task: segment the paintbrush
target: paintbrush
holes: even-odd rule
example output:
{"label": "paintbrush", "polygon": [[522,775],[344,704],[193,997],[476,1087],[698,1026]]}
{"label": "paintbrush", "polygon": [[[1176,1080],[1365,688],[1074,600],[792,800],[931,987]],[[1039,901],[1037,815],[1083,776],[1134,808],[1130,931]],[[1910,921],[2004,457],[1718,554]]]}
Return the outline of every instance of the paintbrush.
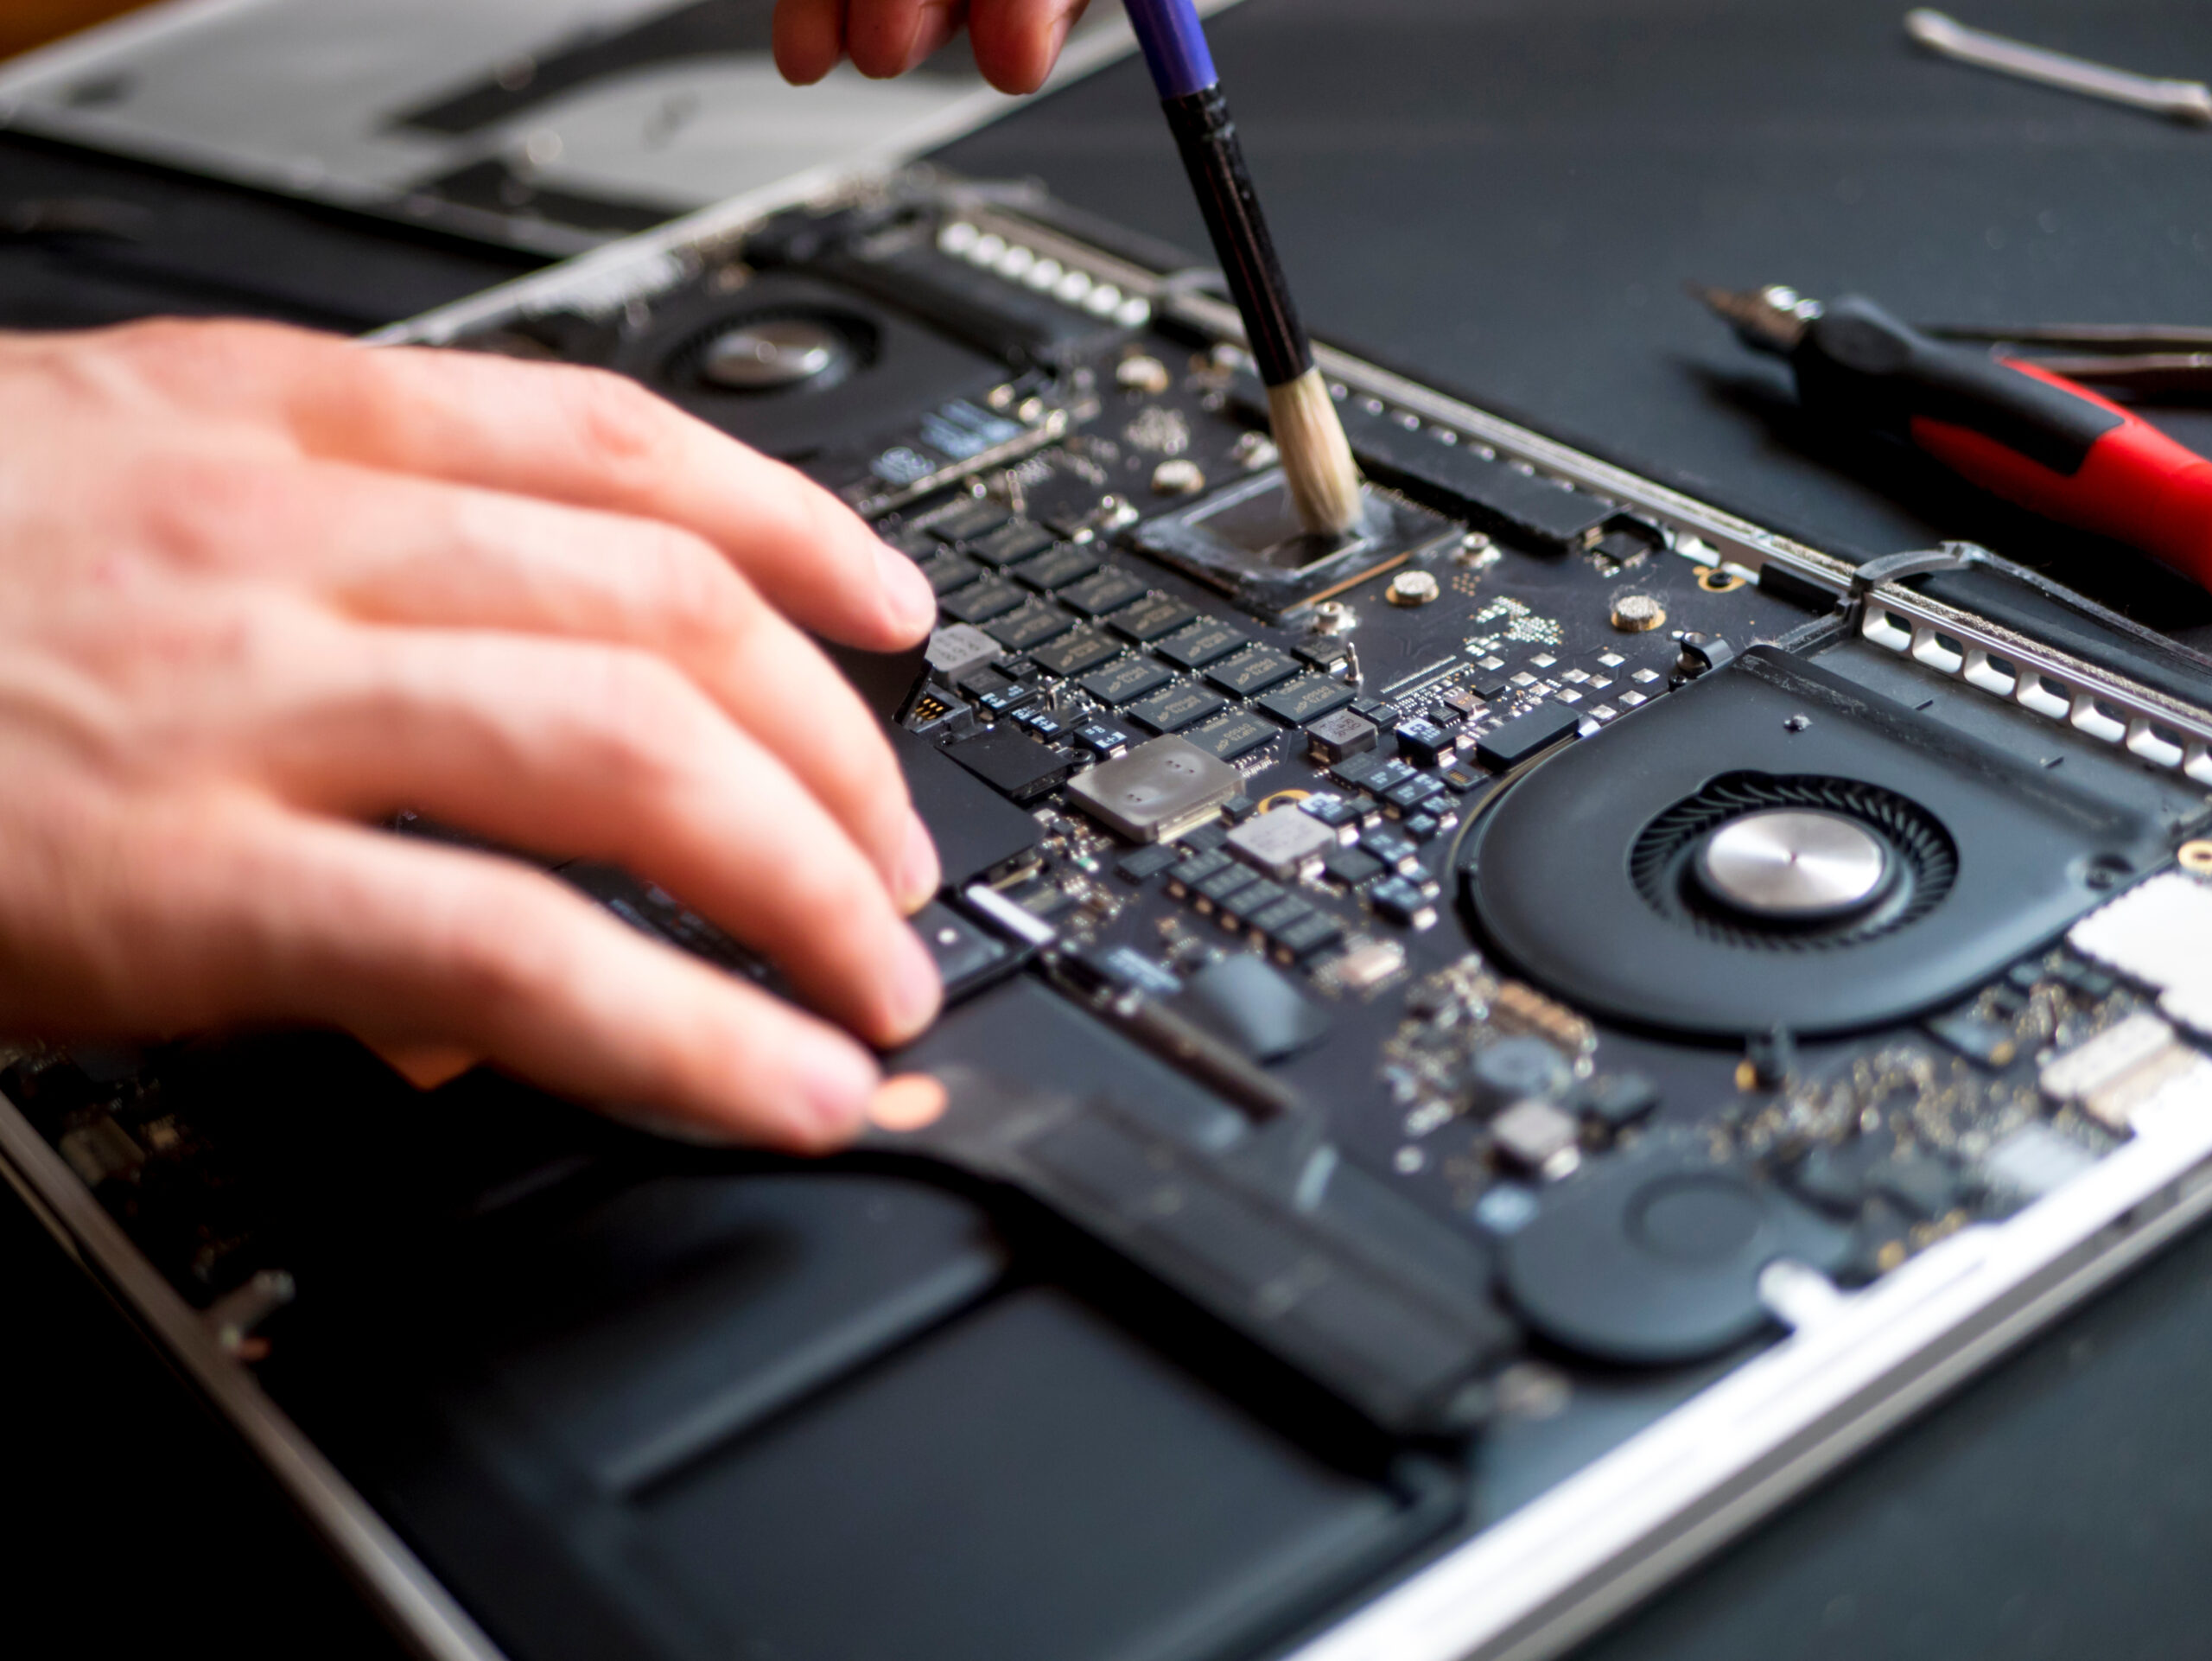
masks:
{"label": "paintbrush", "polygon": [[1360,521],[1362,507],[1358,474],[1329,390],[1318,369],[1268,232],[1192,0],[1126,0],[1128,14],[1152,74],[1245,329],[1255,366],[1267,390],[1274,436],[1292,500],[1306,530],[1318,535],[1341,536]]}

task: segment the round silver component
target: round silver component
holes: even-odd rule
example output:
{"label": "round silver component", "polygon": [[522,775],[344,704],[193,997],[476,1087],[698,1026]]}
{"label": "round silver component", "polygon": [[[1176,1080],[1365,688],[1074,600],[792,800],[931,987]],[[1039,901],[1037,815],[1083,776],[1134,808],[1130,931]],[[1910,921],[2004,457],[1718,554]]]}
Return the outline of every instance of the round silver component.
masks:
{"label": "round silver component", "polygon": [[1154,469],[1151,481],[1153,490],[1158,494],[1191,495],[1198,493],[1205,488],[1206,476],[1198,465],[1186,458],[1178,458],[1163,461]]}
{"label": "round silver component", "polygon": [[1403,570],[1392,578],[1385,591],[1385,598],[1392,605],[1405,608],[1414,608],[1431,603],[1440,596],[1440,587],[1435,576],[1425,570]]}
{"label": "round silver component", "polygon": [[1144,353],[1124,358],[1115,368],[1117,385],[1127,390],[1151,395],[1164,394],[1173,386],[1173,372],[1158,359]]}
{"label": "round silver component", "polygon": [[1809,920],[1852,910],[1879,894],[1889,875],[1890,857],[1882,842],[1867,829],[1844,817],[1815,811],[1775,809],[1747,814],[1713,832],[1698,856],[1699,875],[1712,894],[1742,911],[1776,919]]}
{"label": "round silver component", "polygon": [[715,385],[736,391],[756,391],[779,390],[818,377],[839,363],[850,349],[842,336],[832,327],[806,319],[771,319],[734,328],[715,339],[705,350],[699,371],[702,379]]}

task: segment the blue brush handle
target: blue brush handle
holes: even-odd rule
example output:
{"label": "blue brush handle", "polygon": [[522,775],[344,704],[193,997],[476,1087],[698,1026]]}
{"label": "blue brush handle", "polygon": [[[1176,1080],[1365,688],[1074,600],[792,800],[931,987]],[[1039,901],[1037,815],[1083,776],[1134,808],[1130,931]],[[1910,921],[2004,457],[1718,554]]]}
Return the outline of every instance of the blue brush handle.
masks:
{"label": "blue brush handle", "polygon": [[1180,99],[1216,85],[1218,79],[1193,0],[1125,0],[1128,16],[1161,99]]}
{"label": "blue brush handle", "polygon": [[1281,269],[1192,0],[1125,0],[1128,15],[1141,48],[1246,332],[1259,374],[1269,388],[1287,385],[1313,368],[1311,349]]}

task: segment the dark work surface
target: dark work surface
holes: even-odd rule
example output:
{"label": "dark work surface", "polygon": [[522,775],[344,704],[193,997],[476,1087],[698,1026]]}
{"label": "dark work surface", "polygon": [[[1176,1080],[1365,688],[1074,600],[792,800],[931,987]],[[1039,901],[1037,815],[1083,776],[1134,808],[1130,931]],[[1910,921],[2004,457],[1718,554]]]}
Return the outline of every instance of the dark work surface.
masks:
{"label": "dark work surface", "polygon": [[[1780,280],[1821,296],[1863,290],[1913,321],[2212,321],[2212,134],[1925,56],[1903,38],[1901,0],[1251,0],[1213,26],[1217,58],[1287,265],[1313,330],[1846,555],[1872,556],[1964,537],[2041,567],[2200,646],[2212,640],[2212,600],[2124,550],[2033,525],[1904,453],[1805,429],[1791,408],[1786,368],[1748,354],[1681,289],[1686,280],[1744,288]],[[1205,233],[1140,68],[1124,64],[946,150],[942,159],[973,175],[1036,175],[1071,202],[1195,250]],[[2212,75],[2212,10],[2184,0],[1981,0],[1967,21],[2158,75]],[[2186,442],[2212,450],[2212,412],[2158,417]]]}
{"label": "dark work surface", "polygon": [[[2212,134],[1924,58],[1903,40],[1900,0],[1251,0],[1213,27],[1217,59],[1277,237],[1313,331],[1850,557],[1974,538],[2203,647],[2212,644],[2212,600],[2125,550],[2037,525],[1890,447],[1808,430],[1794,414],[1785,369],[1746,353],[1681,290],[1685,280],[1867,293],[1916,321],[2212,321]],[[1586,1661],[1771,1661],[1771,1658],[2159,1658],[2202,1654],[2212,1518],[2212,1238],[2190,1241],[1578,1653]],[[943,151],[945,162],[972,175],[1036,175],[1068,201],[1196,250],[1204,233],[1140,72],[1125,65]],[[2212,9],[2168,0],[1981,0],[1965,21],[2164,76],[2212,75]],[[2212,412],[2146,410],[2187,443],[2212,450]]]}

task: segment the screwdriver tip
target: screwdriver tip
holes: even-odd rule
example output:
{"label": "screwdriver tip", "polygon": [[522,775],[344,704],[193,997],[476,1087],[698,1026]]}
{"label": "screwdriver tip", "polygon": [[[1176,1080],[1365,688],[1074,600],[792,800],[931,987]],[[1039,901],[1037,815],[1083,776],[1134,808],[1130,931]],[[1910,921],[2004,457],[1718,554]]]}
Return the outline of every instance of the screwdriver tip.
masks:
{"label": "screwdriver tip", "polygon": [[1784,285],[1774,284],[1753,290],[1737,291],[1695,283],[1685,283],[1685,290],[1731,325],[1746,344],[1758,349],[1786,354],[1796,347],[1809,324],[1821,315],[1821,302],[1806,298]]}

